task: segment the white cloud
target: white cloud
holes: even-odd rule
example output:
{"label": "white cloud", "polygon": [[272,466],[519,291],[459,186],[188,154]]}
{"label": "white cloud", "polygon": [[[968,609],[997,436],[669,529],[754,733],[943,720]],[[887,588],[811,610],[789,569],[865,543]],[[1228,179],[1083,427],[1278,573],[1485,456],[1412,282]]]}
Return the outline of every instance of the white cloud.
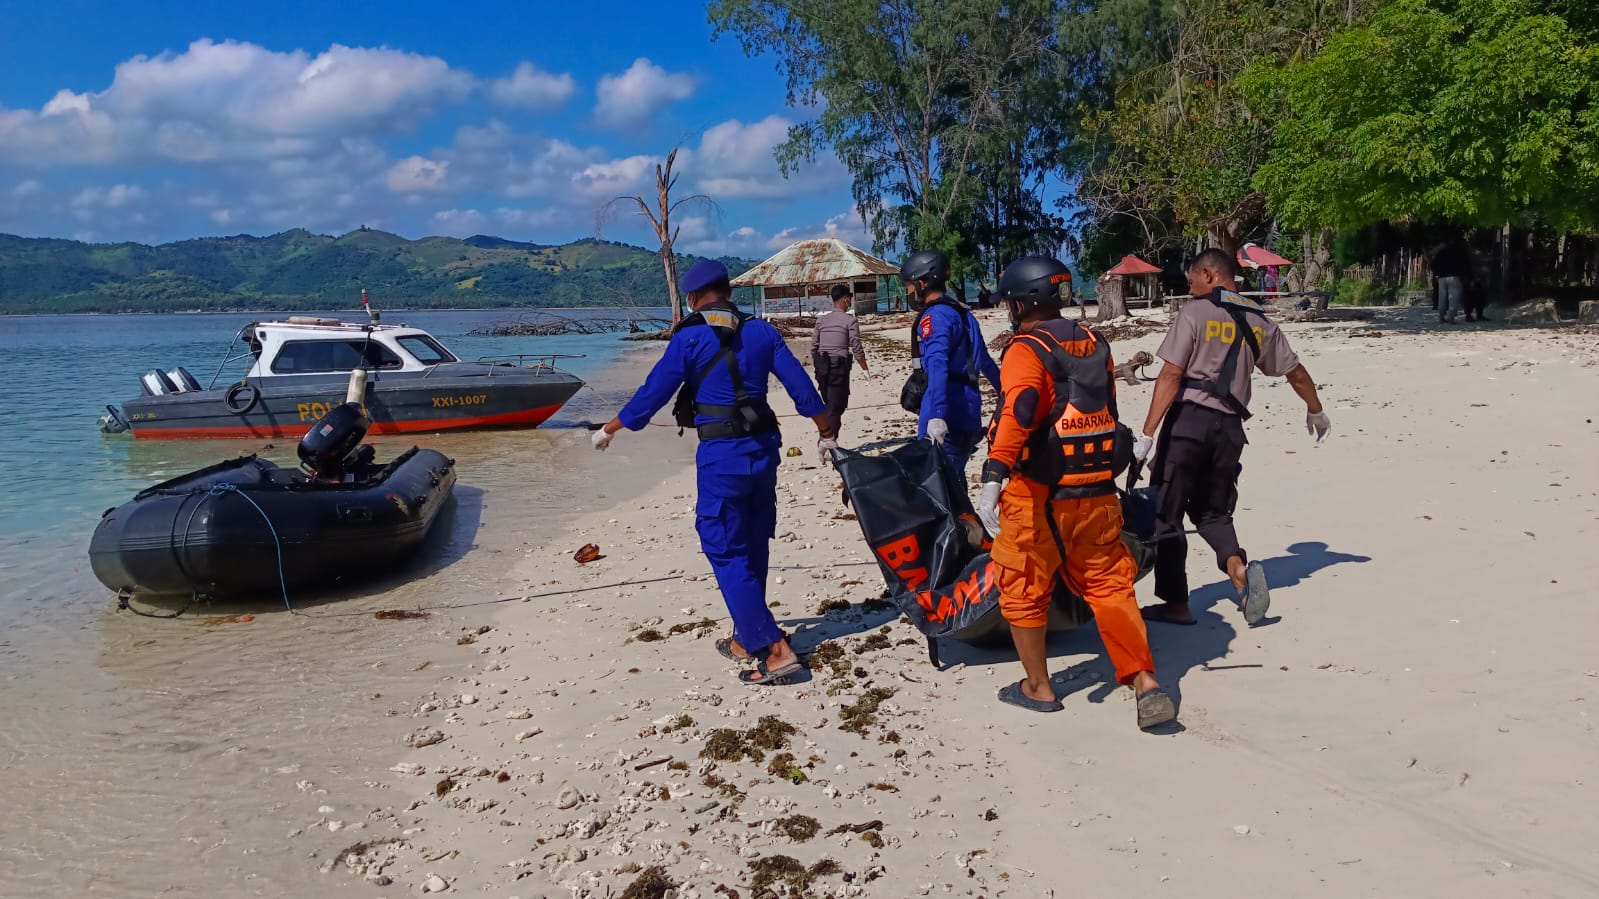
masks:
{"label": "white cloud", "polygon": [[476,83],[471,75],[437,58],[386,48],[353,48],[335,44],[315,57],[304,51],[276,52],[248,42],[197,40],[182,53],[135,57],[118,65],[110,86],[97,93],[61,91],[38,111],[0,109],[0,160],[33,166],[68,164],[162,161],[246,161],[312,154],[350,136],[402,132],[444,105],[464,99]]}
{"label": "white cloud", "polygon": [[639,58],[622,74],[602,76],[597,88],[596,121],[607,127],[620,128],[639,123],[650,118],[660,106],[689,99],[695,91],[698,78],[688,73],[670,73],[645,58]]}
{"label": "white cloud", "polygon": [[715,125],[704,133],[686,171],[694,172],[700,191],[719,199],[773,199],[834,191],[848,182],[847,172],[831,152],[790,177],[785,177],[774,156],[775,148],[786,140],[793,122],[779,115],[771,115],[759,121],[747,124],[735,119]]}
{"label": "white cloud", "polygon": [[72,208],[81,210],[98,209],[119,209],[139,201],[145,196],[145,191],[137,185],[118,184],[108,187],[92,187],[81,190],[70,202]]}
{"label": "white cloud", "polygon": [[459,237],[465,237],[481,234],[493,234],[506,237],[507,232],[544,228],[558,223],[564,219],[562,211],[552,207],[533,209],[502,207],[483,213],[476,209],[449,209],[435,212],[430,220],[433,233]]}
{"label": "white cloud", "polygon": [[433,192],[440,190],[443,186],[449,167],[449,161],[437,161],[414,155],[394,164],[388,171],[385,177],[385,181],[390,190],[400,193]]}
{"label": "white cloud", "polygon": [[858,206],[827,219],[819,224],[785,228],[771,235],[747,224],[723,234],[708,233],[708,229],[698,229],[691,240],[685,221],[682,249],[700,255],[729,255],[761,259],[799,240],[818,238],[835,238],[871,253],[871,238],[866,230]]}
{"label": "white cloud", "polygon": [[26,198],[41,193],[44,189],[42,183],[35,179],[25,179],[14,186],[11,193],[18,198]]}
{"label": "white cloud", "polygon": [[518,65],[512,75],[492,81],[488,89],[492,100],[501,105],[543,111],[556,109],[569,100],[575,91],[575,79],[569,74],[554,74],[541,71],[533,63],[524,61]]}

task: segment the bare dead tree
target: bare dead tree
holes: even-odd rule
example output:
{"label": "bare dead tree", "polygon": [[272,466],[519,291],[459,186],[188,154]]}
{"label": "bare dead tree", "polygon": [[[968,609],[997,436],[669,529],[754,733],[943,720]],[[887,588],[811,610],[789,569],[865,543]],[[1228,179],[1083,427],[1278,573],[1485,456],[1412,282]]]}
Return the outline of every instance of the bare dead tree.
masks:
{"label": "bare dead tree", "polygon": [[681,230],[681,224],[673,224],[672,219],[678,212],[691,205],[704,205],[715,209],[715,202],[708,196],[700,193],[673,201],[671,193],[682,173],[673,171],[676,158],[681,146],[674,146],[662,163],[657,163],[655,170],[656,196],[653,203],[642,196],[620,196],[610,201],[600,210],[597,223],[600,231],[618,207],[636,206],[639,214],[648,220],[660,243],[659,252],[666,280],[673,325],[682,318],[682,301],[679,295],[674,246]]}

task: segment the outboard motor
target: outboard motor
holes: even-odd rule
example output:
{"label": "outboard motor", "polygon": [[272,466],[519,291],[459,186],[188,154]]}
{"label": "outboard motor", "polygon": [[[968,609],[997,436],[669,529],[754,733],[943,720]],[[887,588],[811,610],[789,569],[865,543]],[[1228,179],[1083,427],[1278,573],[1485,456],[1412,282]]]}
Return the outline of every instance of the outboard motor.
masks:
{"label": "outboard motor", "polygon": [[303,466],[313,478],[340,480],[349,469],[364,461],[370,461],[373,455],[372,448],[360,446],[372,423],[358,404],[346,403],[334,408],[313,425],[298,444],[298,454]]}

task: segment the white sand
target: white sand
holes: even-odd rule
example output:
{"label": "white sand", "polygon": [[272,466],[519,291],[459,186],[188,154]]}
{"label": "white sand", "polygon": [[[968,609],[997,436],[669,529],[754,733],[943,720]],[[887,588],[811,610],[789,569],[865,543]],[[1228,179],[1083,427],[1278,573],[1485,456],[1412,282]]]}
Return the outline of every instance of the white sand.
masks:
{"label": "white sand", "polygon": [[[1593,334],[1484,327],[1436,331],[1421,312],[1380,311],[1375,327],[1346,322],[1286,326],[1318,384],[1336,429],[1321,447],[1305,436],[1303,409],[1284,382],[1258,379],[1237,519],[1244,545],[1266,563],[1274,588],[1273,619],[1247,630],[1202,542],[1194,539],[1189,563],[1200,627],[1151,626],[1159,677],[1181,695],[1181,733],[1140,734],[1128,690],[1115,687],[1092,626],[1051,642],[1065,713],[1038,716],[996,702],[995,690],[1021,675],[1013,656],[945,644],[953,670],[934,671],[918,634],[890,613],[860,611],[883,586],[853,520],[841,520],[837,475],[818,466],[810,423],[788,419],[786,436],[804,455],[783,461],[771,597],[802,652],[829,638],[862,673],[764,689],[741,686],[711,643],[727,631],[725,611],[693,534],[692,440],[664,427],[616,438],[616,464],[670,453],[684,468],[632,507],[587,517],[566,540],[535,548],[507,573],[531,598],[484,612],[476,643],[440,649],[476,661],[475,674],[442,680],[413,723],[447,739],[419,750],[393,746],[402,773],[386,773],[396,816],[360,836],[397,838],[329,877],[395,881],[387,893],[431,887],[492,896],[620,896],[642,868],[663,865],[680,898],[753,895],[747,865],[777,856],[836,860],[840,872],[815,877],[811,895],[1114,896],[1599,896],[1599,648],[1599,528],[1599,354]],[[769,713],[797,727],[790,748],[807,781],[796,785],[768,774],[764,763],[703,762],[699,754],[713,728],[748,728]],[[893,404],[907,364],[878,347],[869,381],[857,377],[845,442],[902,435],[915,424]],[[875,686],[894,690],[864,737],[840,730],[841,707]],[[774,832],[775,820],[810,815],[822,832],[803,843]],[[660,631],[710,616],[716,629],[629,643],[646,625]],[[1128,421],[1142,422],[1148,386],[1120,389]],[[881,821],[881,847],[833,827]],[[1117,358],[1158,345],[1160,331],[1116,343]],[[582,543],[598,542],[606,558],[580,568],[569,556]],[[857,602],[849,612],[814,615],[824,597]],[[703,781],[708,771],[745,794],[740,803]],[[855,653],[885,622],[889,648]],[[668,755],[688,768],[634,766]],[[664,734],[680,714],[694,723]]]}

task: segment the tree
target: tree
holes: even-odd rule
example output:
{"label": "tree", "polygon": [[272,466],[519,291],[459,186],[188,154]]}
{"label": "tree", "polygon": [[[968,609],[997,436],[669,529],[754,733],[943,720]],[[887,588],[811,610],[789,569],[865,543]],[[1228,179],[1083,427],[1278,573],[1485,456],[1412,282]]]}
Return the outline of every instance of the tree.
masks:
{"label": "tree", "polygon": [[1489,227],[1541,223],[1559,231],[1595,232],[1599,227],[1599,115],[1599,31],[1592,5],[1520,0],[1395,0],[1376,10],[1369,22],[1333,37],[1314,58],[1256,67],[1248,79],[1255,96],[1282,103],[1270,159],[1254,180],[1288,223],[1351,228],[1387,220],[1419,220]]}
{"label": "tree", "polygon": [[600,211],[599,224],[601,228],[617,206],[636,205],[640,215],[647,219],[659,241],[659,253],[666,281],[673,326],[682,318],[682,302],[679,294],[674,245],[681,229],[680,225],[673,226],[671,219],[679,210],[691,204],[715,205],[707,195],[698,194],[676,200],[671,200],[671,193],[681,173],[674,173],[673,169],[680,146],[674,146],[663,162],[655,165],[655,179],[657,193],[653,207],[643,196],[620,196],[607,203]]}
{"label": "tree", "polygon": [[790,105],[818,109],[814,119],[794,126],[777,156],[787,172],[829,146],[851,172],[854,201],[869,214],[875,249],[882,253],[899,243],[949,252],[959,270],[977,267],[963,225],[967,224],[984,133],[1004,120],[1018,89],[1017,81],[1050,71],[1054,0],[1028,0],[1000,5],[988,0],[713,0],[709,15],[718,35],[733,33],[751,56],[772,52],[785,78]]}
{"label": "tree", "polygon": [[[1122,24],[1106,38],[1113,46],[1078,50],[1079,65],[1102,70],[1085,78],[1102,105],[1085,113],[1086,146],[1075,151],[1080,180],[1079,200],[1091,210],[1091,223],[1124,217],[1144,233],[1144,250],[1155,253],[1193,239],[1232,251],[1267,219],[1267,203],[1253,179],[1271,148],[1273,122],[1254,108],[1238,77],[1260,60],[1294,60],[1314,54],[1325,39],[1373,0],[1289,0],[1196,0],[1167,7],[1124,0],[1108,0],[1095,10],[1101,19]],[[1135,37],[1127,26],[1147,28],[1148,46],[1131,54],[1115,52],[1114,44]]]}

